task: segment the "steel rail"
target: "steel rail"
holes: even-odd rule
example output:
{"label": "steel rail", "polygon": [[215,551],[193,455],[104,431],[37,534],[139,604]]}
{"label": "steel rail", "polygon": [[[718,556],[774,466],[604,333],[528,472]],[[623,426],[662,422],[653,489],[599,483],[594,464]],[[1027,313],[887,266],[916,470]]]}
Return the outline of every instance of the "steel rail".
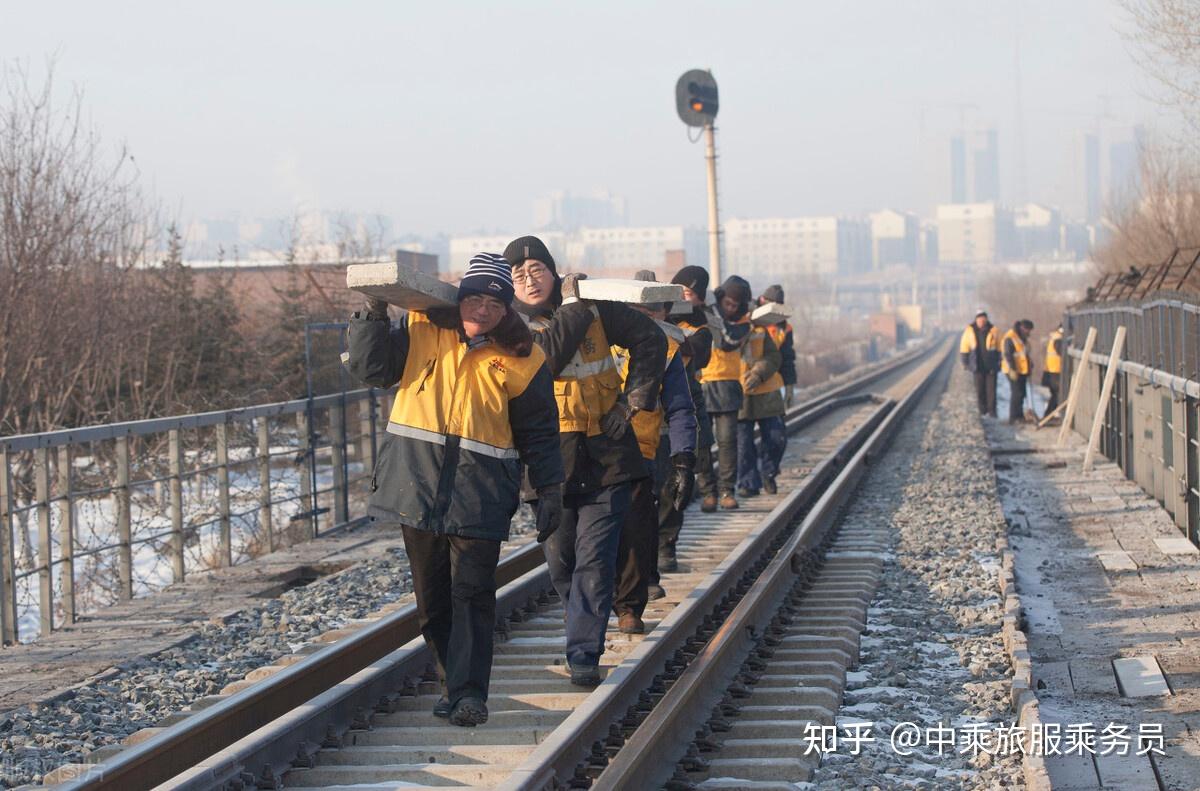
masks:
{"label": "steel rail", "polygon": [[[63,791],[122,791],[154,787],[180,775],[296,708],[298,701],[310,701],[339,685],[347,685],[351,676],[371,669],[391,654],[420,637],[415,604],[411,604],[210,707],[201,710],[139,744],[128,747],[110,759],[88,768],[82,776],[54,787]],[[841,405],[839,400],[928,353],[937,343],[929,343],[895,358],[792,409],[787,420],[788,431],[799,430]],[[544,574],[544,556],[539,545],[531,543],[504,557],[497,569],[498,597],[503,588],[539,568]],[[299,746],[292,739],[285,751],[294,757]],[[263,747],[273,757],[280,750]],[[325,725],[335,722],[332,711]],[[862,401],[862,395],[847,402]]]}
{"label": "steel rail", "polygon": [[632,787],[659,788],[672,778],[677,760],[685,754],[738,674],[745,659],[768,631],[768,624],[795,583],[811,572],[819,548],[833,530],[842,507],[848,502],[870,465],[877,461],[930,384],[948,371],[949,346],[943,358],[883,420],[840,472],[789,539],[709,641],[598,776],[591,789],[608,791]]}

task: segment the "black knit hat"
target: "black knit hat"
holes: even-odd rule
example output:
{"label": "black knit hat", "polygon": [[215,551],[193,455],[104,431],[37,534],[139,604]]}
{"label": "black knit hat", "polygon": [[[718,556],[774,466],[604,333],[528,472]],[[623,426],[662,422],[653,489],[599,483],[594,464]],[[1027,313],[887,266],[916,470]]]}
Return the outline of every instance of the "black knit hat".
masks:
{"label": "black knit hat", "polygon": [[520,266],[528,259],[533,259],[541,262],[549,268],[557,281],[558,275],[554,259],[543,241],[535,236],[529,235],[515,239],[507,245],[503,254],[509,265],[514,268]]}
{"label": "black knit hat", "polygon": [[678,273],[672,278],[671,283],[684,286],[697,294],[703,302],[706,297],[709,281],[709,274],[704,268],[694,265],[689,265],[680,269]]}
{"label": "black knit hat", "polygon": [[784,304],[784,292],[781,285],[776,284],[767,287],[762,293],[760,298],[764,303],[769,302]]}
{"label": "black knit hat", "polygon": [[472,257],[465,274],[459,285],[458,298],[460,302],[468,295],[477,294],[493,297],[510,306],[514,298],[514,287],[511,268],[503,256],[497,253],[481,252]]}
{"label": "black knit hat", "polygon": [[738,304],[738,310],[729,318],[733,321],[739,319],[749,311],[749,305],[752,295],[750,285],[745,279],[735,275],[730,277],[718,288],[713,291],[719,308],[722,298],[727,297],[735,300]]}

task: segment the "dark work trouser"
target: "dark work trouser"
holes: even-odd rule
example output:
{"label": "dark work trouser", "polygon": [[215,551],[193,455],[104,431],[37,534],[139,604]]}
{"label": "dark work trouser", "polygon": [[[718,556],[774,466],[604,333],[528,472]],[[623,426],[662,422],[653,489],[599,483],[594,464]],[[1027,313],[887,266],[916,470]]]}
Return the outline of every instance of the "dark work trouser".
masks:
{"label": "dark work trouser", "polygon": [[714,434],[718,450],[717,455],[718,474],[714,478],[711,448],[712,441],[705,441],[705,427],[701,428],[697,451],[696,482],[697,490],[704,496],[715,496],[719,494],[733,493],[736,485],[738,451],[737,412],[709,412],[711,424],[708,433],[710,437]]}
{"label": "dark work trouser", "polygon": [[[755,491],[761,489],[763,476],[774,477],[778,475],[786,443],[786,433],[783,418],[776,416],[757,420],[738,421],[738,486]],[[754,431],[756,422],[760,429],[760,444],[756,447],[754,440]]]}
{"label": "dark work trouser", "polygon": [[656,579],[658,543],[658,520],[656,491],[654,478],[648,477],[633,482],[631,492],[631,505],[621,525],[616,568],[617,573],[614,594],[613,610],[619,615],[631,612],[639,617],[643,614],[648,601],[648,585]]}
{"label": "dark work trouser", "polygon": [[433,655],[452,705],[465,696],[487,700],[493,653],[496,602],[495,574],[500,551],[500,541],[443,535],[404,526],[402,532],[409,561],[421,632]]}
{"label": "dark work trouser", "polygon": [[1018,375],[1016,379],[1009,378],[1010,392],[1009,413],[1008,418],[1010,422],[1020,421],[1024,419],[1024,404],[1026,393],[1026,384],[1028,380],[1028,375]]}
{"label": "dark work trouser", "polygon": [[1044,384],[1048,387],[1050,395],[1043,418],[1053,413],[1059,404],[1059,392],[1061,385],[1061,373],[1046,373],[1044,377]]}
{"label": "dark work trouser", "polygon": [[977,372],[973,374],[979,412],[982,415],[996,416],[996,385],[997,381],[996,372]]}
{"label": "dark work trouser", "polygon": [[[656,486],[658,493],[658,557],[674,558],[676,545],[684,519],[683,512],[676,509],[664,489],[671,471],[671,462],[666,441],[660,444],[655,462],[656,466]],[[660,580],[657,563],[651,579],[652,584],[658,584]]]}
{"label": "dark work trouser", "polygon": [[630,507],[631,483],[622,483],[582,495],[569,495],[564,498],[564,511],[561,526],[543,544],[552,582],[566,611],[566,656],[570,663],[595,666],[603,652],[608,619],[613,602],[616,562],[622,524]]}

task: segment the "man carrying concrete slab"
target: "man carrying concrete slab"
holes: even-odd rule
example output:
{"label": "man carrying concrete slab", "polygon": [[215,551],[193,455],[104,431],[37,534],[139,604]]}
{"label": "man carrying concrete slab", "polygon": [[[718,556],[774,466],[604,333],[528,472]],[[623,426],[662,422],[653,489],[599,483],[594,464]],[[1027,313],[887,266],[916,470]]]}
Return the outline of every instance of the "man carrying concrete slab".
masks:
{"label": "man carrying concrete slab", "polygon": [[473,257],[457,292],[458,305],[411,311],[393,325],[389,320],[386,301],[368,297],[366,310],[353,314],[349,329],[349,369],[354,376],[373,387],[399,386],[371,482],[370,517],[401,525],[411,571],[421,631],[434,656],[446,690],[433,712],[457,725],[472,726],[486,722],[495,619],[495,573],[502,541],[507,540],[510,520],[519,506],[522,465],[537,493],[537,540],[544,541],[555,532],[562,516],[561,485],[564,479],[552,378],[543,350],[535,345],[529,329],[511,307],[513,288],[508,262],[496,253],[481,253]]}
{"label": "man carrying concrete slab", "polygon": [[[651,411],[657,406],[666,359],[666,337],[653,320],[622,303],[580,301],[577,290],[578,274],[560,278],[553,258],[541,239],[527,235],[510,242],[503,255],[511,267],[517,298],[534,311],[531,327],[548,360],[558,411],[560,439],[566,478],[562,527],[546,543],[545,550],[552,581],[566,609],[567,659],[572,684],[592,687],[600,682],[599,661],[604,649],[606,628],[613,601],[620,528],[630,507],[632,484],[649,476],[631,424],[640,411]],[[610,350],[614,344],[629,351],[628,373],[623,384]]]}

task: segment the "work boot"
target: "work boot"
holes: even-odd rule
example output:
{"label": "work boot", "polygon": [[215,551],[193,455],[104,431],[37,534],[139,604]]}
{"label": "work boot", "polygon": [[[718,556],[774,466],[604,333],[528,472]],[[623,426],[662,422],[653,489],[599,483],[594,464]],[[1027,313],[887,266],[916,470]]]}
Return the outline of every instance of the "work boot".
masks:
{"label": "work boot", "polygon": [[716,511],[718,506],[718,501],[715,494],[710,494],[705,496],[701,504],[701,511],[705,513],[711,513]]}
{"label": "work boot", "polygon": [[446,718],[450,717],[452,707],[449,699],[446,695],[442,695],[436,703],[433,709],[433,714],[437,717],[442,718]]}
{"label": "work boot", "polygon": [[672,573],[678,571],[678,565],[676,557],[673,553],[671,554],[660,553],[658,557],[658,563],[657,567],[660,573]]}
{"label": "work boot", "polygon": [[645,630],[645,625],[642,619],[632,612],[628,612],[619,616],[618,623],[619,631],[626,634],[642,634]]}
{"label": "work boot", "polygon": [[722,509],[731,510],[737,509],[739,505],[737,500],[734,496],[733,492],[725,492],[720,499],[720,506]]}
{"label": "work boot", "polygon": [[601,682],[598,665],[587,665],[568,662],[568,666],[571,684],[579,686],[590,687],[598,686]]}
{"label": "work boot", "polygon": [[658,600],[666,597],[665,591],[659,584],[652,584],[648,586],[648,600]]}
{"label": "work boot", "polygon": [[776,480],[774,476],[765,476],[763,483],[763,490],[766,494],[773,495],[777,494],[778,489],[777,488]]}
{"label": "work boot", "polygon": [[749,498],[757,496],[759,493],[757,489],[752,489],[745,487],[739,487],[737,491],[737,496],[744,498]]}
{"label": "work boot", "polygon": [[456,703],[449,717],[451,724],[466,727],[472,727],[486,723],[488,719],[488,712],[485,702],[479,698],[465,697]]}

